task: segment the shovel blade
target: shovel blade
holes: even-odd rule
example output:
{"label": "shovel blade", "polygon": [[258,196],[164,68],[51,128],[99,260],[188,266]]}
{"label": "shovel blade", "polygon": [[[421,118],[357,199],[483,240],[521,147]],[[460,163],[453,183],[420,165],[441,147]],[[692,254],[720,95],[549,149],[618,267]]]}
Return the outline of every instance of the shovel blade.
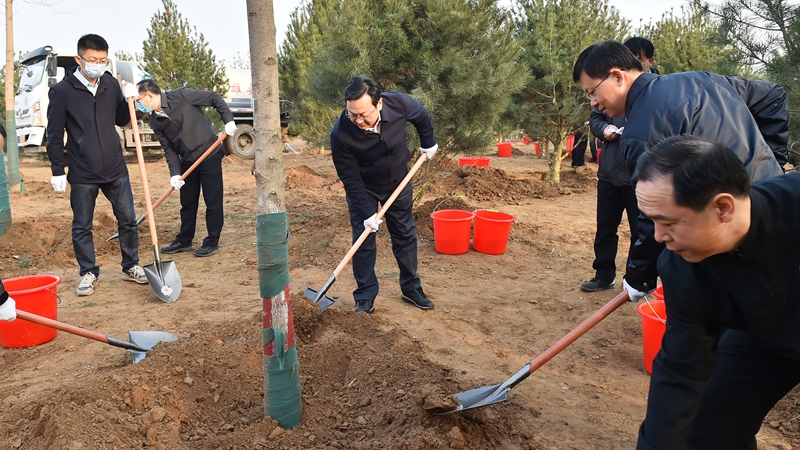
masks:
{"label": "shovel blade", "polygon": [[182,289],[181,279],[174,261],[161,261],[161,269],[160,274],[156,263],[151,264],[143,267],[146,276],[151,286],[159,298],[163,301],[169,303],[174,302],[180,296]]}
{"label": "shovel blade", "polygon": [[504,383],[475,389],[458,393],[454,395],[459,401],[459,406],[451,408],[443,408],[432,410],[433,414],[448,414],[464,410],[485,406],[507,400],[507,393],[510,389]]}
{"label": "shovel blade", "polygon": [[[153,349],[155,345],[161,342],[173,342],[178,340],[178,337],[168,332],[156,331],[129,331],[129,341],[139,347],[147,349],[148,351]],[[137,363],[146,357],[146,352],[128,349],[132,355],[134,363]]]}
{"label": "shovel blade", "polygon": [[310,288],[307,288],[304,293],[304,296],[312,301],[319,306],[322,313],[327,309],[334,304],[334,301],[324,295],[319,295],[318,292]]}

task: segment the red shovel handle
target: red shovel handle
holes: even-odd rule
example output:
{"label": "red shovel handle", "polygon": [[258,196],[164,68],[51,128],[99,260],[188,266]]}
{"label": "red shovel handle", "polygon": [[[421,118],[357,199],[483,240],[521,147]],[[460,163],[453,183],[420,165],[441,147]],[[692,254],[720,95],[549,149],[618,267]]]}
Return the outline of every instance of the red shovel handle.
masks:
{"label": "red shovel handle", "polygon": [[108,344],[108,337],[105,335],[61,322],[24,311],[16,310],[17,318],[41,325],[59,330],[84,337]]}

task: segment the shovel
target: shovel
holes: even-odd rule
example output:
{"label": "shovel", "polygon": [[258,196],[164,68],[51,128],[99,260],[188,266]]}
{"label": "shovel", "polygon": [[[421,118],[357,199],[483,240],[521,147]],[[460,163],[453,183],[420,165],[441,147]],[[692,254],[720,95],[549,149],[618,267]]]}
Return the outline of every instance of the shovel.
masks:
{"label": "shovel", "polygon": [[[314,301],[320,308],[323,313],[329,307],[334,304],[334,300],[328,298],[325,294],[337,279],[344,268],[372,231],[372,227],[365,227],[365,229],[350,249],[329,278],[318,292],[310,288],[305,289],[304,296]],[[392,204],[396,198],[409,182],[419,168],[428,158],[427,154],[423,153],[381,208],[377,213],[376,220],[380,220]]]}
{"label": "shovel", "polygon": [[147,217],[149,226],[155,259],[154,263],[143,267],[146,276],[155,293],[162,301],[170,303],[176,301],[180,294],[182,289],[180,276],[174,262],[161,260],[160,252],[150,195],[146,171],[136,118],[133,97],[127,99],[131,121],[132,130],[136,147],[137,156],[144,193]]}
{"label": "shovel", "polygon": [[580,337],[629,299],[627,289],[623,291],[561,339],[503,383],[458,393],[454,395],[459,402],[458,406],[446,407],[439,407],[429,410],[435,414],[448,414],[469,409],[481,407],[507,400],[506,393]]}
{"label": "shovel", "polygon": [[129,340],[127,341],[116,338],[51,319],[20,310],[16,310],[17,318],[94,340],[114,346],[124,348],[131,352],[134,363],[137,363],[146,357],[146,352],[151,351],[155,345],[161,342],[170,342],[177,341],[178,337],[170,333],[159,331],[129,331]]}
{"label": "shovel", "polygon": [[[218,145],[228,136],[224,132],[219,135],[217,140],[180,176],[180,181],[185,180],[200,163],[215,150]],[[153,204],[152,209],[156,209],[175,189],[172,186]],[[148,214],[144,213],[136,221],[137,228],[144,220]],[[119,234],[118,232],[106,240],[109,241],[118,238]]]}

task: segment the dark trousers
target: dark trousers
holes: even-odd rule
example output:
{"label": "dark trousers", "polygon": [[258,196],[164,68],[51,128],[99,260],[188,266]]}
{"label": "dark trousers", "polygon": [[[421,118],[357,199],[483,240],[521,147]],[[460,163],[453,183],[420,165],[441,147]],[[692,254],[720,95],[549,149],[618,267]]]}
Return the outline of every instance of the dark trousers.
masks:
{"label": "dark trousers", "polygon": [[72,240],[75,254],[80,267],[80,276],[91,272],[98,276],[100,271],[95,261],[95,251],[92,232],[94,211],[98,192],[102,191],[105,197],[109,200],[118,223],[119,241],[122,257],[121,265],[124,271],[139,263],[138,251],[139,239],[129,176],[125,176],[113,182],[100,184],[85,184],[71,183],[70,202],[73,213],[72,234]]}
{"label": "dark trousers", "polygon": [[[413,195],[413,188],[409,183],[402,191],[385,214],[382,226],[386,226],[391,237],[392,249],[400,271],[399,280],[401,291],[406,292],[413,291],[422,286],[417,275],[417,243],[416,228],[412,213]],[[376,241],[376,233],[371,233],[362,244],[352,258],[353,272],[358,287],[353,293],[355,300],[374,300],[379,292],[378,281],[374,270],[377,252]],[[365,229],[363,222],[369,217],[362,217],[356,210],[348,197],[353,243],[357,240]],[[367,209],[377,212],[379,203],[383,204],[392,194],[377,194],[370,192],[370,199],[372,203]]]}
{"label": "dark trousers", "polygon": [[584,134],[580,132],[574,133],[575,139],[575,143],[572,152],[572,167],[577,167],[585,165],[585,153],[587,145],[587,138]]}
{"label": "dark trousers", "polygon": [[[208,235],[203,241],[202,247],[216,247],[219,243],[220,236],[224,221],[223,202],[223,179],[221,163],[223,154],[218,150],[207,158],[184,180],[185,184],[180,190],[181,209],[180,213],[181,223],[180,230],[175,240],[179,243],[184,245],[191,244],[194,239],[197,219],[197,214],[201,189],[206,208],[206,224]],[[194,162],[181,161],[181,172],[185,172]]]}
{"label": "dark trousers", "polygon": [[755,435],[759,430],[766,415],[775,404],[800,382],[800,360],[788,358],[777,354],[763,344],[754,340],[750,333],[744,331],[726,330],[719,343],[717,363],[709,385],[701,400],[697,416],[694,421],[687,441],[686,450],[707,450],[711,449],[740,450],[753,450],[757,449]]}
{"label": "dark trousers", "polygon": [[634,190],[632,186],[617,186],[609,182],[598,180],[597,187],[597,229],[594,243],[595,259],[592,266],[596,272],[596,278],[607,283],[615,279],[616,273],[616,265],[615,261],[619,244],[618,229],[622,219],[622,213],[626,210],[631,233],[631,246],[636,238],[636,222],[639,212]]}

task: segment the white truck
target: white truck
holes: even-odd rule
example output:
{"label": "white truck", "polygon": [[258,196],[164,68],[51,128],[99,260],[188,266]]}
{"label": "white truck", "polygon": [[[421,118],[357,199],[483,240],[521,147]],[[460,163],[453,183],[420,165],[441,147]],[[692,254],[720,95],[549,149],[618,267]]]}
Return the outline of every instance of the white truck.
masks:
{"label": "white truck", "polygon": [[[19,146],[27,153],[44,152],[46,144],[47,110],[49,103],[48,90],[64,77],[66,70],[76,65],[74,50],[56,49],[50,46],[45,46],[27,53],[21,61],[21,75],[19,89],[15,97],[15,114]],[[130,82],[140,81],[142,74],[136,62],[128,61],[119,61],[110,56],[107,70],[117,78]],[[138,120],[141,142],[144,147],[156,147],[161,146],[146,121]],[[118,129],[123,148],[127,150],[135,150],[132,130],[128,127]]]}

